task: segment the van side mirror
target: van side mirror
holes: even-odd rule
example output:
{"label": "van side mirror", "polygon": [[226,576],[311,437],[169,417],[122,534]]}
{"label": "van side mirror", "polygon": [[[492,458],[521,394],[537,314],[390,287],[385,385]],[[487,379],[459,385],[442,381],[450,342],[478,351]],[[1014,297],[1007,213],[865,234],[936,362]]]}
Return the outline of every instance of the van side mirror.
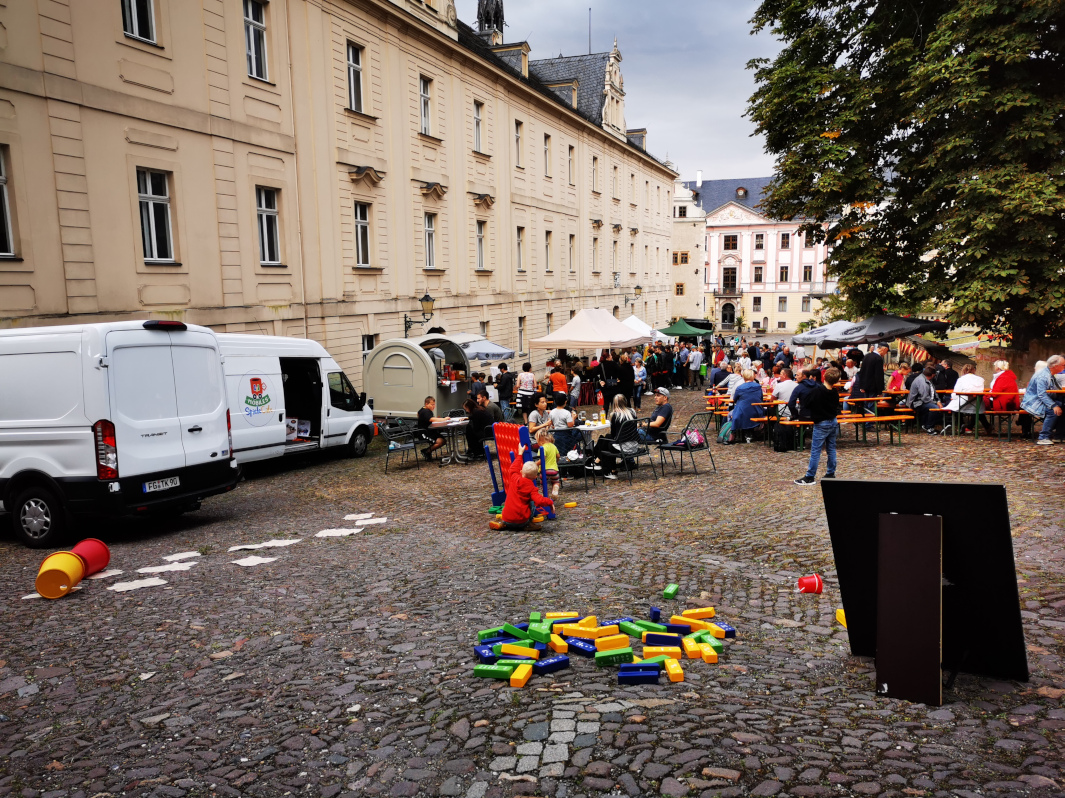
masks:
{"label": "van side mirror", "polygon": [[361,393],[357,394],[354,400],[354,411],[361,411],[365,407],[366,401],[366,396],[365,391]]}

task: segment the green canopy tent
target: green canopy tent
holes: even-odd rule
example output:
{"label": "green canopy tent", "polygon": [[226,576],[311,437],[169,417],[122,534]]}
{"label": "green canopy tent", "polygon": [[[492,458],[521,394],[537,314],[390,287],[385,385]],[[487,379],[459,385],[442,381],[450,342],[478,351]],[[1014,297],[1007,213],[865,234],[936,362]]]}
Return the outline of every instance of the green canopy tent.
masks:
{"label": "green canopy tent", "polygon": [[692,326],[682,319],[679,319],[676,323],[666,328],[659,330],[662,334],[672,337],[695,337],[700,338],[713,335],[712,331],[698,328]]}

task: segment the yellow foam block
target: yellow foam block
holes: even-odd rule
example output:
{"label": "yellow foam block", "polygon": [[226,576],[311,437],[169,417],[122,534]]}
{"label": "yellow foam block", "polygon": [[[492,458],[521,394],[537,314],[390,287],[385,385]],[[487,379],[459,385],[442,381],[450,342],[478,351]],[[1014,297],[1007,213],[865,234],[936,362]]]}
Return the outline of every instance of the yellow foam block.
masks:
{"label": "yellow foam block", "polygon": [[681,647],[677,646],[644,646],[643,653],[644,658],[649,658],[663,655],[679,659],[682,655]]}
{"label": "yellow foam block", "polygon": [[682,616],[673,615],[668,622],[672,624],[687,625],[694,631],[708,628],[709,623],[692,617],[680,615]]}
{"label": "yellow foam block", "polygon": [[570,631],[567,632],[569,636],[585,639],[596,640],[600,638],[619,634],[620,630],[616,624],[611,626],[591,628],[584,628],[577,626],[570,626]]}
{"label": "yellow foam block", "polygon": [[705,663],[714,664],[718,663],[718,654],[710,644],[700,644],[700,649],[702,658]]}
{"label": "yellow foam block", "polygon": [[698,659],[702,657],[702,654],[700,644],[693,640],[688,638],[682,638],[682,647],[687,657],[693,659]]}
{"label": "yellow foam block", "polygon": [[622,634],[616,634],[597,638],[595,643],[597,651],[602,651],[626,648],[630,645],[628,635]]}
{"label": "yellow foam block", "polygon": [[705,628],[711,633],[713,637],[720,639],[725,639],[726,634],[725,630],[715,624],[711,623],[707,624]]}
{"label": "yellow foam block", "polygon": [[501,653],[518,656],[539,660],[539,650],[513,644],[502,644]]}
{"label": "yellow foam block", "polygon": [[549,641],[548,645],[551,650],[557,653],[568,653],[568,645],[563,638],[556,634],[552,634]]}
{"label": "yellow foam block", "polygon": [[715,607],[705,607],[703,608],[695,608],[682,611],[681,615],[688,618],[700,619],[713,618],[715,615]]}
{"label": "yellow foam block", "polygon": [[841,608],[836,610],[835,616],[837,621],[845,628],[847,628],[847,626],[844,609]]}
{"label": "yellow foam block", "polygon": [[671,682],[680,682],[684,681],[684,673],[677,659],[670,658],[665,661],[665,669]]}
{"label": "yellow foam block", "polygon": [[638,663],[643,661],[643,659],[639,657],[634,654],[633,657],[633,663]]}
{"label": "yellow foam block", "polygon": [[577,625],[583,628],[594,628],[598,626],[598,621],[596,616],[588,616],[584,618],[577,622]]}
{"label": "yellow foam block", "polygon": [[532,666],[528,664],[523,664],[515,668],[510,677],[510,687],[520,688],[525,686],[533,674]]}
{"label": "yellow foam block", "polygon": [[548,612],[544,615],[545,620],[555,620],[569,618],[573,618],[575,619],[579,617],[579,613],[573,612]]}

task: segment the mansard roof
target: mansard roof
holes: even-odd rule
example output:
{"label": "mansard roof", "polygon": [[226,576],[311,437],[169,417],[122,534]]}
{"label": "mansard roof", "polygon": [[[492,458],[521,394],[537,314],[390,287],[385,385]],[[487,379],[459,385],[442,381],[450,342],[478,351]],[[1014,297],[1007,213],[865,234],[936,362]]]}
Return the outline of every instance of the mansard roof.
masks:
{"label": "mansard roof", "polygon": [[529,62],[529,72],[535,74],[542,82],[549,83],[577,79],[579,83],[578,91],[577,110],[581,115],[598,126],[603,125],[604,88],[607,66],[610,59],[610,52],[558,57]]}
{"label": "mansard roof", "polygon": [[[701,187],[697,181],[683,181],[682,185],[696,194],[695,203],[708,214],[731,201],[746,207],[757,213],[763,213],[757,206],[763,198],[767,187],[773,178],[768,176],[736,179],[703,180]],[[736,195],[739,188],[746,188],[746,196],[741,198]]]}

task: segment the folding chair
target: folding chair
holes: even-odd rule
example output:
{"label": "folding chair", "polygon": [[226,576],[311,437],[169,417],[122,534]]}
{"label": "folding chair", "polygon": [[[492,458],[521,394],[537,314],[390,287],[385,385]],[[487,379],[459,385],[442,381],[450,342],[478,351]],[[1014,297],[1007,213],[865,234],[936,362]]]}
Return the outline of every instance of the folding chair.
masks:
{"label": "folding chair", "polygon": [[693,414],[684,428],[679,439],[673,442],[665,441],[658,444],[658,449],[660,457],[660,464],[664,471],[664,454],[669,451],[672,465],[676,468],[675,453],[680,453],[680,473],[683,474],[683,454],[688,453],[695,473],[698,474],[694,456],[695,451],[705,450],[709,456],[713,471],[717,471],[709,444],[710,427],[713,423],[714,415],[711,411]]}

